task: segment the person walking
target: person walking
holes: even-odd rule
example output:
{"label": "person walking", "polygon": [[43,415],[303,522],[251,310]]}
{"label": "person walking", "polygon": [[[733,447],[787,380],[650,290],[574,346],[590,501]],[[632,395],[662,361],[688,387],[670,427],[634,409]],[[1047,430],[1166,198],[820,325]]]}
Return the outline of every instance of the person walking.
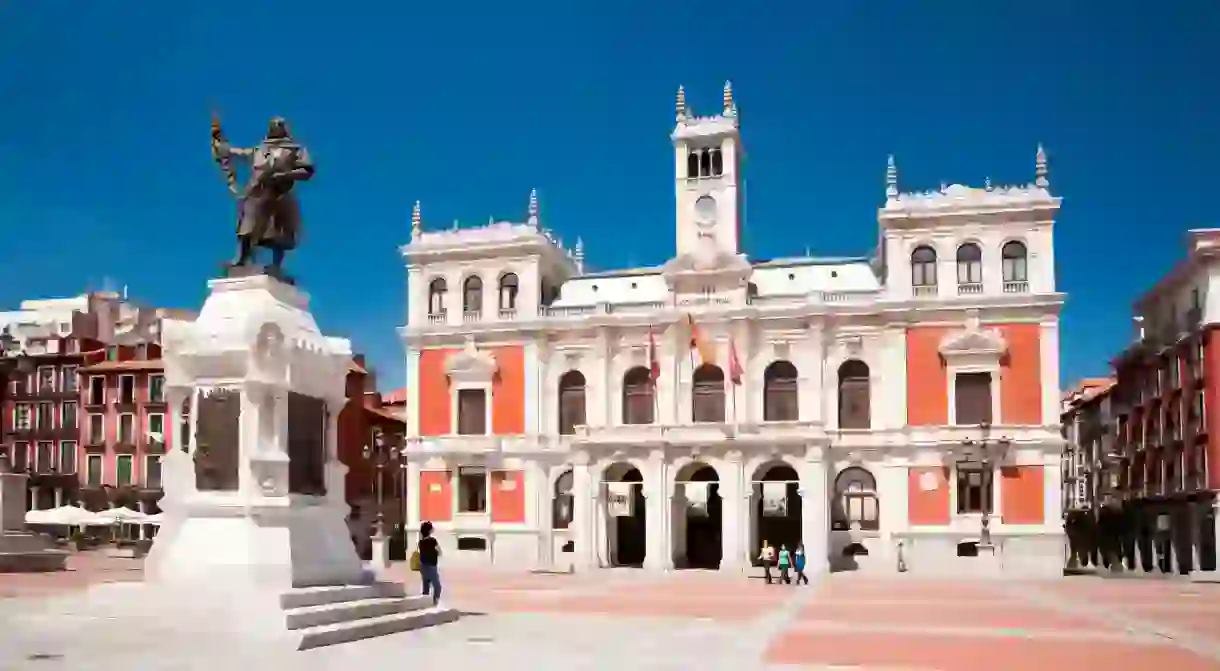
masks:
{"label": "person walking", "polygon": [[799,586],[802,582],[809,585],[809,581],[804,571],[806,563],[806,558],[802,542],[796,549],[793,558],[793,565],[796,575],[795,584]]}
{"label": "person walking", "polygon": [[780,573],[780,580],[785,584],[791,584],[790,574],[791,560],[791,555],[785,544],[781,546],[778,557],[778,565]]}
{"label": "person walking", "polygon": [[775,551],[774,547],[770,545],[768,541],[763,540],[759,559],[764,569],[764,576],[766,584],[772,584],[772,578],[771,567],[775,560]]}
{"label": "person walking", "polygon": [[432,536],[433,523],[426,521],[421,524],[420,531],[420,537],[417,549],[411,558],[412,568],[418,570],[421,576],[423,595],[432,595],[434,605],[439,605],[442,589],[442,584],[440,579],[438,565],[441,552],[437,540]]}

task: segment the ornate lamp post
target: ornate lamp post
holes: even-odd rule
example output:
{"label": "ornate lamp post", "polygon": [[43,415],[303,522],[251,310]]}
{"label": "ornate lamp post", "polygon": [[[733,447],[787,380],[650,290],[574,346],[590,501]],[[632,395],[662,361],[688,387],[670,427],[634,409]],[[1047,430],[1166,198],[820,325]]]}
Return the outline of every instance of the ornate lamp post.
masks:
{"label": "ornate lamp post", "polygon": [[384,509],[384,494],[383,477],[385,467],[402,453],[403,448],[393,444],[391,439],[379,428],[375,427],[371,433],[371,443],[363,448],[363,457],[374,466],[374,493],[377,510],[374,526],[374,534],[371,540],[373,561],[376,567],[383,570],[389,568],[388,539],[385,532]]}
{"label": "ornate lamp post", "polygon": [[990,424],[982,424],[982,437],[977,441],[965,439],[962,443],[965,453],[979,460],[983,472],[987,480],[988,486],[984,498],[981,518],[980,541],[978,545],[980,550],[994,551],[991,536],[990,525],[993,512],[994,478],[993,470],[995,465],[1003,460],[1011,444],[1011,439],[1004,437],[994,439],[990,438]]}

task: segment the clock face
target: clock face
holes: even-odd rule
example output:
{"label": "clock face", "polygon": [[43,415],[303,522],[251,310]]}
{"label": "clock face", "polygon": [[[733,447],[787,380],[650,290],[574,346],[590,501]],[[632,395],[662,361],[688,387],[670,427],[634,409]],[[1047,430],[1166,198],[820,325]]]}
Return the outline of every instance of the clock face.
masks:
{"label": "clock face", "polygon": [[697,199],[694,205],[695,222],[701,227],[705,228],[710,227],[715,224],[717,212],[717,204],[714,198],[705,195]]}

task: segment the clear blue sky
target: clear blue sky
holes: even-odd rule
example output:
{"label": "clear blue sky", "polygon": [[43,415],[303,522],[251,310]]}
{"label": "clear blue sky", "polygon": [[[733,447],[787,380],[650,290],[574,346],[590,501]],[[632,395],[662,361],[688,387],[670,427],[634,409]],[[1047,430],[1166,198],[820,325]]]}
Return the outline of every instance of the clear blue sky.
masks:
{"label": "clear blue sky", "polygon": [[13,307],[22,298],[74,294],[110,279],[144,302],[198,308],[208,279],[232,252],[233,208],[208,152],[209,108],[219,106],[230,138],[242,144],[260,139],[270,115],[285,115],[319,164],[317,178],[300,190],[308,228],[304,247],[290,261],[326,331],[350,337],[378,366],[383,389],[403,383],[402,353],[394,329],[405,319],[405,273],[396,248],[409,237],[411,202],[419,199],[432,226],[522,217],[530,188],[541,193],[544,220],[568,241],[583,235],[590,264],[601,268],[663,262],[672,254],[672,159],[669,142],[676,85],[683,83],[696,110],[715,111],[724,79],[734,81],[750,163],[747,252],[755,258],[798,253],[862,254],[873,248],[887,153],[896,154],[905,188],[933,188],[947,182],[1029,182],[1036,142],[1043,141],[1051,155],[1053,189],[1065,198],[1056,237],[1060,287],[1070,294],[1062,329],[1064,379],[1105,371],[1108,357],[1128,339],[1130,302],[1180,256],[1185,229],[1214,224],[1220,149],[1220,9],[1205,0],[1156,2],[789,2],[748,4],[710,0],[694,3],[469,2],[447,3],[214,0],[209,2],[113,3],[0,2],[0,221],[6,242],[0,267],[0,306]]}

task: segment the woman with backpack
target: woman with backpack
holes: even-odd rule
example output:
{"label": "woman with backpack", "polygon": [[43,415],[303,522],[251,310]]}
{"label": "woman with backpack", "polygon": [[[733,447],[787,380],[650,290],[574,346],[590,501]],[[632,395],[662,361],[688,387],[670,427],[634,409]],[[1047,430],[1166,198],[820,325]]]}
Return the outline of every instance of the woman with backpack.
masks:
{"label": "woman with backpack", "polygon": [[416,551],[411,556],[411,569],[420,572],[422,583],[422,594],[427,595],[432,594],[434,605],[438,605],[442,591],[442,585],[439,575],[438,564],[441,553],[437,540],[432,536],[433,524],[426,521],[421,524],[420,531],[420,537]]}

